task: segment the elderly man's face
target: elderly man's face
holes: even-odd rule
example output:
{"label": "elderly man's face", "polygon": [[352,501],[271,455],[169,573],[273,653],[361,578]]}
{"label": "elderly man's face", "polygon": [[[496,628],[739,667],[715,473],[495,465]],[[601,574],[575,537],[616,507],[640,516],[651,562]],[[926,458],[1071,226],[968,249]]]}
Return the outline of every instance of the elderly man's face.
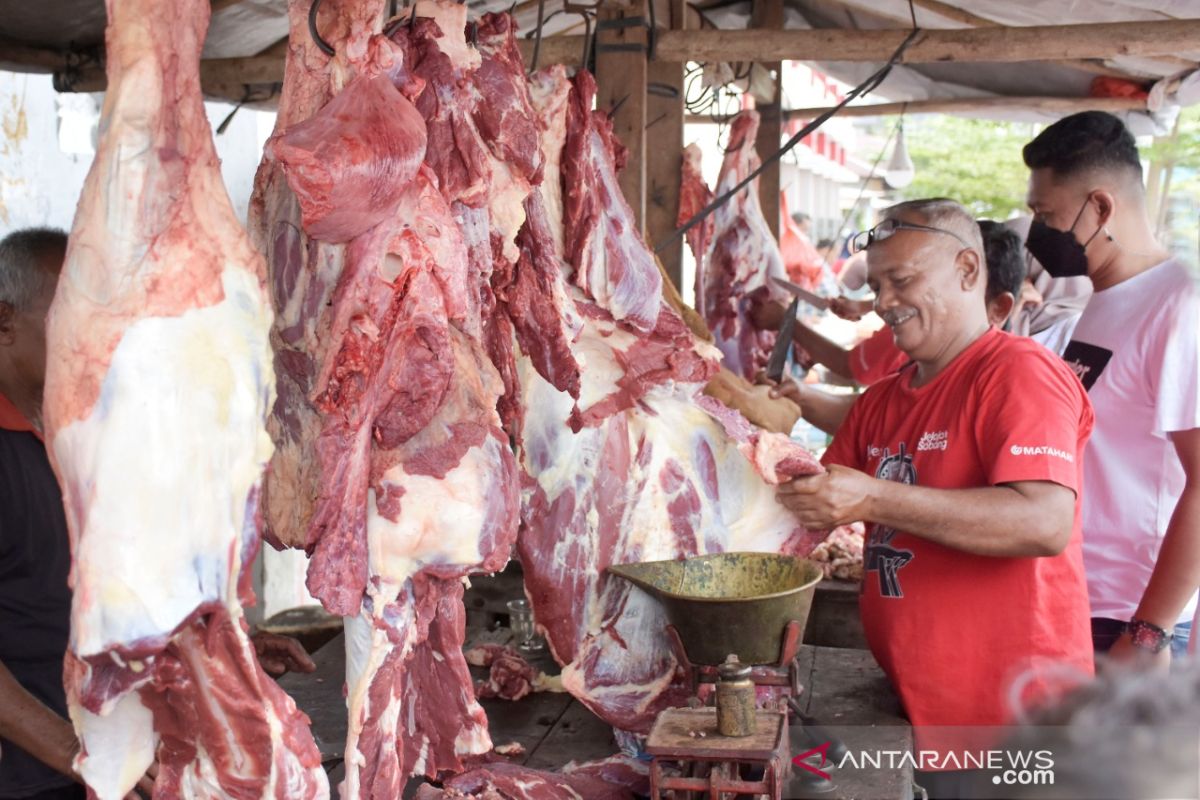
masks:
{"label": "elderly man's face", "polygon": [[[873,244],[868,251],[868,282],[876,297],[876,311],[893,332],[897,347],[917,361],[936,359],[948,342],[958,336],[965,291],[958,257],[964,248],[954,237],[924,231],[900,230],[884,241]],[[923,220],[906,220],[923,224]]]}
{"label": "elderly man's face", "polygon": [[40,392],[45,380],[47,352],[46,339],[46,324],[48,312],[53,299],[59,270],[57,263],[52,270],[53,278],[45,283],[43,290],[29,308],[18,310],[0,302],[0,362],[10,378],[32,391]]}

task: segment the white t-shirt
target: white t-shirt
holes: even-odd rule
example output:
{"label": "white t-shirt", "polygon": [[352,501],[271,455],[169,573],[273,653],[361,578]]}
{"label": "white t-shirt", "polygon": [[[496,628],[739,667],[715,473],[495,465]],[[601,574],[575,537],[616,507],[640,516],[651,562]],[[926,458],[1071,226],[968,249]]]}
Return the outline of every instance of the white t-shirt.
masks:
{"label": "white t-shirt", "polygon": [[1072,338],[1074,330],[1080,318],[1080,313],[1073,313],[1059,319],[1043,330],[1038,332],[1029,334],[1029,338],[1041,344],[1055,354],[1061,355]]}
{"label": "white t-shirt", "polygon": [[[1095,409],[1095,427],[1086,451],[1083,505],[1083,550],[1093,616],[1127,620],[1134,614],[1148,583],[1171,516],[1184,487],[1185,473],[1168,433],[1200,428],[1200,286],[1181,263],[1172,259],[1115,286],[1094,294],[1083,312],[1063,356],[1083,382]],[[1197,604],[1195,594],[1177,621],[1191,620]]]}

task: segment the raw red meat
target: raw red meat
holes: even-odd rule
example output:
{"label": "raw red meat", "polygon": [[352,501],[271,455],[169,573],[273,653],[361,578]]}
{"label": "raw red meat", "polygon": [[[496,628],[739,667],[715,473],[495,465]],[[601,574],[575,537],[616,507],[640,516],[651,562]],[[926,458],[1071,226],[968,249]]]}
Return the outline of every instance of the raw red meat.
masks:
{"label": "raw red meat", "polygon": [[[681,226],[687,223],[713,200],[714,194],[703,178],[701,167],[702,163],[702,151],[696,143],[690,143],[683,151],[678,215],[676,225]],[[684,234],[695,261],[694,308],[704,309],[704,262],[712,236],[713,219],[710,214]]]}
{"label": "raw red meat", "polygon": [[646,246],[615,176],[624,165],[625,151],[613,134],[611,121],[603,111],[593,110],[596,87],[590,72],[582,71],[577,74],[568,104],[565,127],[566,135],[561,157],[564,218],[565,253],[573,271],[572,281],[615,319],[638,331],[650,331],[657,325],[661,305],[662,277],[653,255]]}
{"label": "raw red meat", "polygon": [[[256,248],[266,256],[274,315],[270,342],[275,353],[276,401],[267,427],[276,446],[264,485],[265,538],[278,546],[312,548],[319,530],[310,525],[322,478],[316,448],[321,419],[312,399],[318,365],[326,363],[333,293],[343,269],[345,246],[313,240],[303,231],[300,202],[289,187],[280,162],[265,157],[258,170],[249,211],[249,231]],[[381,11],[374,2],[322,3],[317,25],[327,39],[339,45],[335,59],[324,55],[309,34],[308,19],[311,0],[289,0],[289,47],[275,130],[282,132],[310,119],[337,94],[339,89],[373,61],[386,66],[393,59],[389,48],[380,47],[370,38]]]}
{"label": "raw red meat", "polygon": [[[787,277],[777,243],[764,218],[759,204],[756,180],[712,213],[713,235],[704,264],[703,304],[700,308],[720,350],[724,355],[723,365],[751,381],[766,363],[775,337],[775,332],[758,331],[748,319],[749,296],[763,286],[765,294],[786,305],[791,299],[769,279]],[[760,164],[754,148],[759,119],[756,111],[744,110],[732,121],[729,140],[716,191],[719,197],[748,176]]]}
{"label": "raw red meat", "polygon": [[[420,3],[415,21],[395,29],[394,40],[357,31],[378,29],[380,20],[351,6],[379,8],[379,4],[342,2],[336,11],[351,18],[343,42],[325,34],[339,55],[324,68],[331,103],[318,112],[307,90],[295,94],[308,116],[297,118],[285,89],[279,126],[260,174],[262,229],[271,258],[281,321],[274,343],[293,390],[276,408],[281,456],[273,466],[270,490],[281,502],[301,495],[302,509],[272,515],[277,540],[310,550],[309,588],[331,611],[347,616],[349,733],[343,798],[398,796],[407,775],[460,770],[466,758],[492,748],[461,649],[463,635],[462,576],[500,569],[508,559],[518,520],[517,467],[497,410],[506,375],[493,364],[489,329],[491,273],[514,245],[529,181],[495,156],[472,127],[470,77],[486,60],[464,39],[465,7],[452,3]],[[319,242],[288,191],[272,178],[278,167],[307,205],[324,210],[359,201],[364,177],[386,174],[423,144],[424,162],[407,180],[387,186],[389,214],[367,229],[338,231],[355,235],[342,247]],[[383,94],[393,108],[413,108],[388,120],[388,136],[350,117],[343,97],[383,78],[399,90]],[[341,141],[358,160],[329,161],[319,181],[303,181],[306,152],[286,145],[319,126],[325,139]],[[302,73],[292,84],[301,88],[317,80],[304,51],[287,66]],[[293,39],[309,37],[298,5],[292,7]],[[507,206],[493,192],[499,184],[514,195]]]}
{"label": "raw red meat", "polygon": [[489,669],[488,679],[476,682],[475,689],[478,698],[501,698],[514,701],[523,698],[536,690],[536,683],[539,673],[519,652],[510,647],[496,644],[484,644],[472,648],[465,653],[465,658],[470,665]]}
{"label": "raw red meat", "polygon": [[[611,317],[601,302],[576,294],[584,325],[571,350],[583,367],[578,402],[543,379],[527,360],[521,363],[522,402],[528,410],[523,431],[525,479],[523,526],[518,545],[535,616],[563,670],[564,686],[604,719],[622,729],[644,732],[661,709],[686,699],[664,632],[665,620],[657,603],[623,581],[603,574],[609,564],[680,557],[732,549],[806,554],[822,537],[804,530],[775,499],[775,492],[739,450],[739,443],[694,399],[715,368],[714,349],[695,339],[658,291],[654,297],[657,323],[651,333]],[[586,105],[592,82],[584,73],[568,91],[563,74],[552,70],[533,78],[535,104],[545,118],[547,179],[563,142],[552,133],[564,127],[556,115],[570,116]],[[615,174],[576,172],[582,184],[563,179],[564,204],[569,210],[573,196],[596,196],[599,190],[587,180],[615,186]],[[566,213],[564,241],[578,241],[589,218]],[[639,239],[637,260],[653,259]],[[615,164],[611,154],[591,163]],[[809,455],[807,469],[820,469]]]}
{"label": "raw red meat", "polygon": [[150,0],[109,0],[107,40],[108,89],[96,158],[85,184],[49,323],[45,410],[47,443],[63,489],[74,554],[72,632],[64,679],[82,749],[76,766],[96,798],[122,798],[157,758],[156,797],[326,798],[329,788],[305,717],[259,666],[241,616],[241,604],[253,601],[249,569],[259,546],[259,481],[272,448],[264,426],[273,395],[265,269],[235,217],[223,184],[201,96],[199,60],[210,11],[207,0],[164,4]]}
{"label": "raw red meat", "polygon": [[[387,75],[358,78],[313,116],[287,129],[284,135],[272,141],[273,157],[281,164],[300,203],[304,230],[313,238],[333,242],[347,242],[395,214],[404,188],[414,176],[425,155],[424,129],[414,105],[401,95]],[[335,183],[339,191],[336,199],[330,195]]]}
{"label": "raw red meat", "polygon": [[[610,777],[623,778],[627,775],[615,775],[615,770],[581,765],[555,773],[497,761],[448,780],[441,789],[429,786],[421,787],[416,796],[418,800],[444,800],[452,798],[481,797],[490,800],[633,800],[634,794],[627,784],[605,780]],[[643,771],[639,784],[645,784]]]}
{"label": "raw red meat", "polygon": [[422,3],[414,21],[397,29],[394,37],[407,54],[408,69],[428,85],[417,98],[417,105],[428,126],[430,141],[427,160],[466,240],[471,268],[467,298],[470,308],[464,330],[482,337],[488,353],[502,379],[504,391],[498,408],[506,430],[519,431],[520,413],[513,346],[513,322],[506,313],[496,313],[497,295],[505,295],[515,276],[515,265],[521,255],[515,239],[525,220],[524,203],[542,174],[542,157],[538,141],[539,123],[531,108],[511,19],[501,14],[485,14],[474,28],[477,47],[467,45],[461,34],[467,25],[466,6],[446,3]]}
{"label": "raw red meat", "polygon": [[823,471],[813,455],[804,447],[787,436],[779,433],[757,429],[737,411],[727,407],[712,397],[703,396],[696,399],[696,403],[720,423],[726,434],[736,442],[738,450],[752,465],[757,473],[770,484],[777,485],[801,476],[817,474]]}

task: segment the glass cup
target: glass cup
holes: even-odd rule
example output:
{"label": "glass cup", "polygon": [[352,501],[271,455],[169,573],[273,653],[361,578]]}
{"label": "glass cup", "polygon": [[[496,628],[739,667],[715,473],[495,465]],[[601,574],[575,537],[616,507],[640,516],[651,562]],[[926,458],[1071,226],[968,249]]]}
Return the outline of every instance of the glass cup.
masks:
{"label": "glass cup", "polygon": [[527,599],[508,600],[507,605],[510,615],[510,625],[519,649],[525,652],[540,652],[545,648],[545,644],[537,633],[532,610]]}

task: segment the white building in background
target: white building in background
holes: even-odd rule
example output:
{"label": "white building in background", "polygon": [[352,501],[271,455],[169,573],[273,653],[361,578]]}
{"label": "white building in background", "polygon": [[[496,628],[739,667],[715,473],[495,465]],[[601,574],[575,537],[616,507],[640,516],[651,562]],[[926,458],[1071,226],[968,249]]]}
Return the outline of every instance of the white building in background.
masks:
{"label": "white building in background", "polygon": [[[816,132],[807,137],[782,160],[779,184],[785,196],[789,214],[806,213],[812,218],[810,236],[815,244],[821,239],[835,235],[869,165],[853,155],[861,145],[861,137],[851,118],[835,116],[823,124]],[[783,62],[783,84],[784,108],[817,108],[833,106],[843,99],[848,86],[801,62]],[[805,126],[810,121],[796,119],[785,123],[783,137],[785,141]]]}
{"label": "white building in background", "polygon": [[[59,94],[53,90],[51,76],[0,71],[0,238],[13,230],[34,226],[49,226],[70,230],[81,189],[94,155],[102,94]],[[214,136],[224,181],[237,216],[244,222],[264,142],[274,127],[275,113],[243,109],[238,110],[223,134]],[[255,567],[254,584],[259,604],[246,610],[249,621],[255,622],[292,607],[315,603],[304,587],[307,559],[301,550],[278,552],[265,543]],[[230,104],[206,102],[207,115],[214,131],[234,108]]]}
{"label": "white building in background", "polygon": [[[0,71],[0,237],[12,230],[32,226],[51,226],[70,230],[78,197],[93,157],[103,94],[59,94],[53,90],[51,76]],[[223,177],[236,213],[244,222],[262,147],[274,124],[274,113],[240,108],[223,134],[214,136]],[[208,117],[214,131],[233,109],[226,103],[205,103]]]}

